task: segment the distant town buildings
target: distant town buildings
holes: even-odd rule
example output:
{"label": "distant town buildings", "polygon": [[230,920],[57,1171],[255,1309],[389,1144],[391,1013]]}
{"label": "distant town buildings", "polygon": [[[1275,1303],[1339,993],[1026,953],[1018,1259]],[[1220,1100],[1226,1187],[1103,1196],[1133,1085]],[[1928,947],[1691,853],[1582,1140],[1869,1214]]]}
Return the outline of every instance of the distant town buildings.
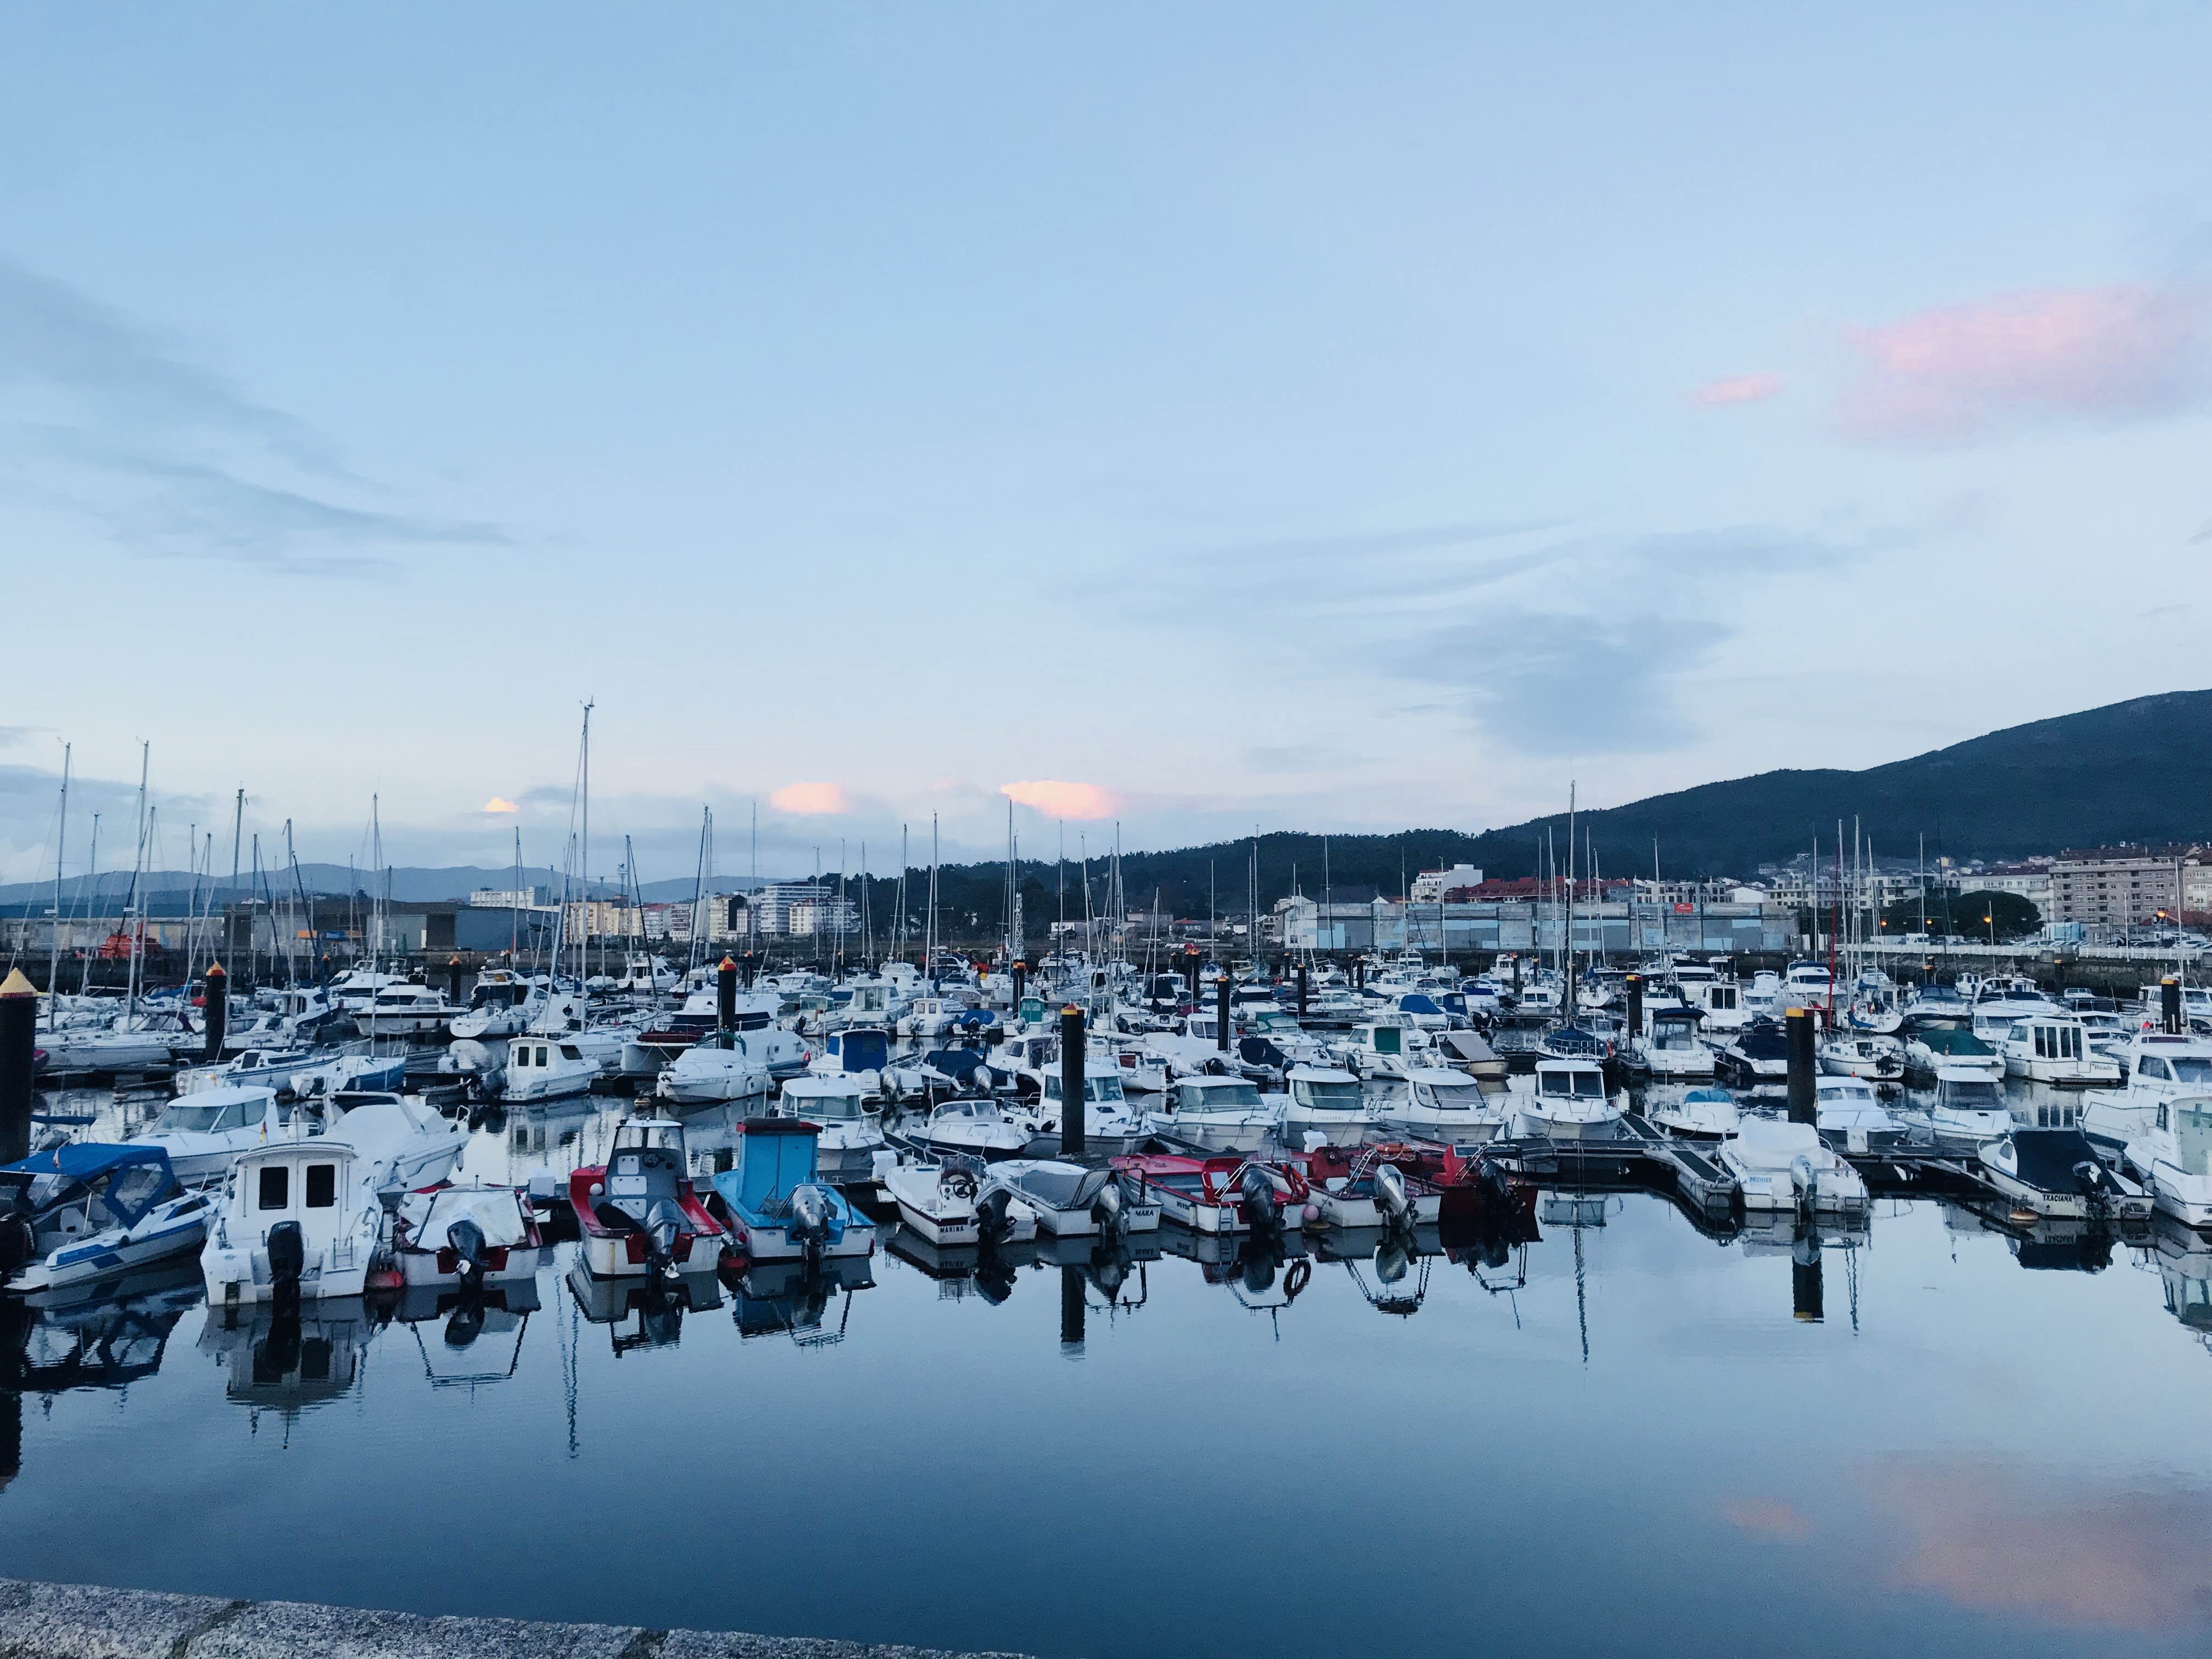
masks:
{"label": "distant town buildings", "polygon": [[1448,869],[1421,872],[1412,881],[1409,896],[1413,902],[1435,902],[1457,892],[1481,887],[1485,872],[1479,867],[1462,863],[1454,865]]}
{"label": "distant town buildings", "polygon": [[2124,847],[2067,851],[2051,867],[2051,901],[2047,921],[2130,927],[2155,924],[2162,914],[2170,920],[2183,906],[2183,870],[2198,850],[2178,847],[2157,848]]}

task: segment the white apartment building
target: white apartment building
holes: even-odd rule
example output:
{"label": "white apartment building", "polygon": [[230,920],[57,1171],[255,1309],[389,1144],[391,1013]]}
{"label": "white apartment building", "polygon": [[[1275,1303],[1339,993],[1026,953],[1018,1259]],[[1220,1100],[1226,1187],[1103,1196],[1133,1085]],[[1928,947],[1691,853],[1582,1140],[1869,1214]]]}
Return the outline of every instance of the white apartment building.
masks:
{"label": "white apartment building", "polygon": [[1446,893],[1480,886],[1484,879],[1484,872],[1479,867],[1462,863],[1443,870],[1425,871],[1416,875],[1412,883],[1409,896],[1412,902],[1432,903],[1441,901]]}

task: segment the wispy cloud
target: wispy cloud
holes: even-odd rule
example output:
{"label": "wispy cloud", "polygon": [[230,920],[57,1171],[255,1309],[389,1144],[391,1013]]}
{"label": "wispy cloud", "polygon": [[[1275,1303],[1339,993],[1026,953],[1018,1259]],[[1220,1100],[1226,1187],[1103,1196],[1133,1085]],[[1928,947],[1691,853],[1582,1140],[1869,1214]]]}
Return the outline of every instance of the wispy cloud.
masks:
{"label": "wispy cloud", "polygon": [[2026,292],[1915,313],[1888,324],[1846,331],[1861,372],[1835,404],[1838,430],[1856,441],[1910,448],[1942,447],[1970,441],[2007,426],[2057,420],[2110,423],[2162,415],[2190,405],[2212,389],[2207,352],[2207,295],[2197,289],[2114,285]]}
{"label": "wispy cloud", "polygon": [[1693,394],[1693,401],[1705,407],[1725,407],[1768,400],[1782,393],[1786,384],[1781,376],[1771,373],[1755,372],[1721,377],[1704,383]]}
{"label": "wispy cloud", "polygon": [[11,464],[0,479],[22,498],[91,519],[131,550],[148,556],[215,558],[287,574],[355,574],[379,567],[397,549],[436,545],[497,545],[509,538],[495,525],[391,506],[388,492],[346,469],[331,441],[300,419],[252,399],[228,378],[197,362],[177,343],[58,281],[0,258],[0,417],[12,420]]}
{"label": "wispy cloud", "polygon": [[829,782],[794,782],[773,790],[769,796],[769,805],[778,811],[796,816],[833,816],[848,813],[854,805],[851,797],[841,785]]}
{"label": "wispy cloud", "polygon": [[1031,780],[1001,785],[1000,793],[1018,804],[1028,805],[1048,817],[1082,820],[1099,820],[1112,817],[1120,807],[1117,796],[1100,786],[1088,783],[1052,780]]}

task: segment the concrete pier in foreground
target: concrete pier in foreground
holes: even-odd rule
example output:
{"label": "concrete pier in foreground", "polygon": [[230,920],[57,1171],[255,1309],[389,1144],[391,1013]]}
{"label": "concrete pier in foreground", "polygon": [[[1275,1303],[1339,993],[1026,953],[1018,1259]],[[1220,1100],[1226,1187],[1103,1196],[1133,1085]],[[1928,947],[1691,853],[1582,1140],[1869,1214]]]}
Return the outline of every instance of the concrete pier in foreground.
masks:
{"label": "concrete pier in foreground", "polygon": [[959,1655],[939,1650],[823,1639],[486,1618],[442,1617],[281,1601],[258,1602],[203,1596],[0,1579],[0,1659],[1022,1659],[1011,1654]]}

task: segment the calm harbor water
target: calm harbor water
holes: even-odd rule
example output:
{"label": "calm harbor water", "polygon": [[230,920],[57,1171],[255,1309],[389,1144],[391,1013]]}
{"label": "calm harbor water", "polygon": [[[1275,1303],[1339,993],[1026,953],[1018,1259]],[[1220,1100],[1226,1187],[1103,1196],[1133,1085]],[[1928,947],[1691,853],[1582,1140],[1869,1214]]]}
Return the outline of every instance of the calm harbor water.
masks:
{"label": "calm harbor water", "polygon": [[[1539,1240],[1490,1264],[1435,1255],[1386,1286],[1372,1259],[1238,1271],[1168,1251],[1114,1282],[1039,1259],[983,1273],[901,1242],[841,1288],[759,1275],[683,1308],[636,1309],[579,1294],[559,1246],[524,1308],[459,1323],[433,1307],[311,1309],[298,1331],[207,1310],[196,1277],[64,1318],[2,1316],[0,1453],[0,1571],[11,1575],[418,1609],[806,1633],[1060,1656],[1703,1651],[1756,1641],[1808,1655],[1945,1646],[2033,1654],[2201,1652],[2212,1629],[2212,1249],[2170,1229],[2102,1246],[2027,1237],[1938,1201],[1882,1202],[1863,1233],[1826,1236],[1814,1287],[1805,1248],[1708,1238],[1662,1198],[1547,1197]],[[592,1160],[620,1108],[600,1101],[516,1111],[477,1132],[462,1170],[495,1180]]]}

